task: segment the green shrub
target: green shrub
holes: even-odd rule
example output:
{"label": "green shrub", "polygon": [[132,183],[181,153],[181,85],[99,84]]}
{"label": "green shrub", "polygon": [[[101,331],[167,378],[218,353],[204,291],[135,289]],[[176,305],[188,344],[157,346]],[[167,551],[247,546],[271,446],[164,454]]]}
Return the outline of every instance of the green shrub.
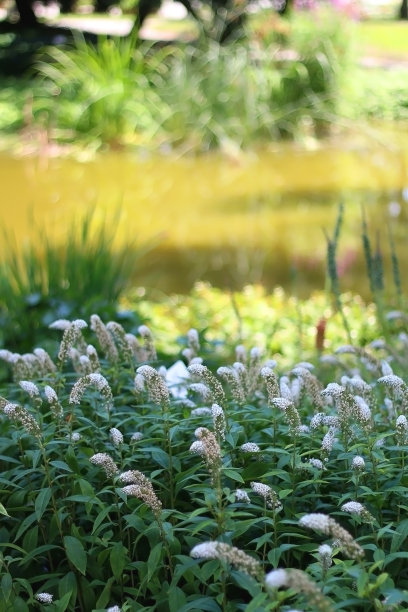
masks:
{"label": "green shrub", "polygon": [[53,240],[45,230],[39,228],[34,239],[22,246],[17,244],[10,238],[5,238],[6,246],[0,265],[0,301],[1,343],[16,351],[25,351],[50,337],[47,327],[54,318],[70,318],[75,312],[80,316],[87,316],[96,310],[107,316],[114,316],[119,298],[138,265],[141,252],[140,247],[126,242],[120,246],[114,246],[116,231],[116,222],[96,221],[94,214],[90,213],[83,217],[79,223],[74,222],[67,229],[66,237],[62,244]]}
{"label": "green shrub", "polygon": [[262,143],[284,136],[295,136],[304,131],[306,121],[308,129],[319,133],[335,120],[341,98],[343,74],[348,63],[350,38],[338,16],[319,14],[319,18],[296,15],[286,36],[259,39],[255,37],[226,46],[202,37],[192,45],[170,45],[166,48],[157,49],[132,37],[118,40],[100,38],[96,45],[88,44],[82,39],[78,39],[73,49],[51,48],[36,70],[45,78],[46,99],[36,98],[36,107],[48,111],[50,125],[54,125],[71,139],[79,137],[116,147],[126,144],[156,148],[166,144],[186,150],[203,151],[218,147],[226,149]]}
{"label": "green shrub", "polygon": [[[0,357],[9,364],[15,381],[2,388],[0,427],[0,451],[2,462],[2,523],[0,529],[2,573],[0,610],[27,611],[52,599],[53,610],[154,610],[176,612],[192,610],[287,610],[294,607],[307,611],[403,609],[408,599],[408,582],[403,570],[408,553],[405,511],[408,485],[405,469],[408,428],[405,416],[408,388],[401,375],[406,369],[406,336],[394,337],[390,346],[379,340],[365,349],[346,345],[325,356],[315,367],[303,361],[281,371],[279,363],[266,361],[259,348],[236,347],[235,363],[212,371],[199,362],[200,348],[196,330],[189,330],[185,357],[190,365],[177,374],[160,369],[150,331],[142,325],[136,338],[111,321],[106,327],[97,316],[92,316],[90,335],[83,320],[54,322],[54,333],[64,330],[57,357],[52,360],[42,351],[20,356],[2,350]],[[393,312],[392,317],[406,327],[406,314]]]}

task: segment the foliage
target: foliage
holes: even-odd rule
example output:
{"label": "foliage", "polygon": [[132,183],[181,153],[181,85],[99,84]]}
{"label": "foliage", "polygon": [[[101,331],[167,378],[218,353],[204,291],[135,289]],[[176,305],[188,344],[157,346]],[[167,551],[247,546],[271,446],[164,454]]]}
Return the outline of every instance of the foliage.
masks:
{"label": "foliage", "polygon": [[[406,314],[392,313],[396,334],[389,345],[379,339],[365,349],[344,345],[335,353],[325,353],[314,369],[310,363],[292,363],[289,369],[264,359],[257,345],[247,354],[243,346],[236,349],[235,364],[211,370],[200,364],[199,338],[194,329],[187,334],[185,357],[190,365],[162,371],[148,327],[141,326],[138,337],[126,334],[122,327],[91,316],[92,336],[82,320],[55,322],[55,333],[64,330],[57,358],[52,361],[42,352],[20,356],[3,351],[0,355],[9,365],[16,381],[2,388],[0,432],[2,467],[1,583],[3,595],[0,608],[26,611],[53,598],[52,610],[65,611],[103,609],[180,611],[201,610],[323,610],[374,610],[383,612],[404,607],[408,599],[408,583],[403,567],[408,554],[405,512],[408,485],[405,472],[408,427],[405,416],[408,388],[402,377],[406,367],[406,334]],[[276,574],[264,573],[276,568],[286,569]]]}
{"label": "foliage", "polygon": [[286,37],[273,33],[226,47],[204,38],[196,44],[155,50],[146,44],[139,44],[136,37],[115,41],[102,38],[95,47],[79,39],[73,51],[51,48],[48,55],[36,68],[45,77],[44,88],[55,95],[36,100],[36,105],[48,110],[50,123],[76,138],[80,136],[115,146],[127,143],[156,147],[164,143],[189,149],[204,150],[233,143],[239,146],[268,141],[272,138],[296,134],[307,118],[311,130],[332,121],[336,112],[349,38],[341,20],[321,15],[320,19],[304,16],[296,18]]}
{"label": "foliage", "polygon": [[0,262],[0,313],[2,345],[17,351],[25,351],[51,335],[47,331],[48,324],[56,318],[70,318],[75,312],[80,316],[89,316],[95,309],[107,316],[114,316],[118,299],[128,282],[142,251],[130,242],[114,248],[115,222],[97,221],[92,212],[84,216],[79,223],[73,222],[68,229],[63,245],[54,240],[44,228],[38,228],[36,238],[22,246],[15,243],[11,237],[5,237],[4,254]]}
{"label": "foliage", "polygon": [[39,62],[37,69],[56,90],[54,97],[62,98],[63,105],[43,102],[44,108],[48,110],[51,124],[55,121],[61,130],[74,130],[75,135],[109,144],[113,147],[120,145],[124,137],[131,133],[142,134],[147,140],[153,136],[156,128],[155,115],[160,101],[152,88],[151,76],[159,71],[162,58],[160,53],[148,60],[148,48],[138,46],[134,35],[117,41],[104,37],[99,38],[97,45],[89,44],[82,37],[77,37],[74,51],[67,52],[58,47],[51,47],[43,61]]}
{"label": "foliage", "polygon": [[[135,311],[151,328],[155,336],[158,351],[163,355],[175,357],[184,343],[184,330],[192,327],[201,329],[202,350],[208,359],[220,361],[233,358],[232,351],[234,344],[253,342],[285,367],[302,359],[315,359],[317,354],[316,341],[317,327],[322,318],[326,323],[325,337],[326,349],[331,350],[346,340],[341,314],[334,308],[326,293],[322,291],[313,293],[307,300],[288,295],[280,287],[270,292],[260,285],[249,285],[239,292],[228,292],[204,283],[198,283],[188,295],[171,295],[155,301],[142,298],[138,289],[125,291],[119,305],[127,311]],[[341,301],[352,330],[353,344],[364,345],[373,340],[379,333],[375,304],[366,304],[357,294],[341,294]]]}

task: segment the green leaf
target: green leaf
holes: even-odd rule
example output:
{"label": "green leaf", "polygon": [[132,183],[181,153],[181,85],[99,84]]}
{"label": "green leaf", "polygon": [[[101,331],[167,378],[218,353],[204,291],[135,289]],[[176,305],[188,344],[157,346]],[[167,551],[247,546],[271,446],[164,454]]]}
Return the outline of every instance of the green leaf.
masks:
{"label": "green leaf", "polygon": [[5,516],[9,517],[9,515],[3,505],[3,504],[0,503],[0,514]]}
{"label": "green leaf", "polygon": [[110,552],[110,563],[114,576],[119,583],[123,570],[127,563],[127,550],[122,543],[118,542],[113,547]]}
{"label": "green leaf", "polygon": [[155,572],[161,560],[162,552],[162,543],[160,542],[154,546],[149,555],[147,563],[148,568],[147,577],[147,582],[151,579]]}
{"label": "green leaf", "polygon": [[384,563],[384,568],[390,563],[396,559],[400,559],[402,558],[407,559],[408,557],[408,552],[395,552],[386,556]]}
{"label": "green leaf", "polygon": [[73,592],[69,591],[63,595],[59,600],[55,602],[55,606],[56,612],[65,612],[65,611],[68,607],[69,606],[72,593]]}
{"label": "green leaf", "polygon": [[96,608],[99,609],[105,609],[108,603],[109,603],[112,585],[115,579],[112,576],[107,582],[103,590],[96,603]]}
{"label": "green leaf", "polygon": [[58,461],[51,461],[50,464],[60,470],[72,473],[72,469],[63,461]]}
{"label": "green leaf", "polygon": [[32,513],[24,519],[19,528],[15,537],[15,541],[19,540],[19,539],[22,535],[30,526],[33,523],[37,520],[36,514]]}
{"label": "green leaf", "polygon": [[402,544],[408,535],[408,518],[399,523],[397,529],[392,538],[390,552],[393,553],[399,550]]}
{"label": "green leaf", "polygon": [[70,571],[61,578],[58,583],[58,594],[61,599],[67,592],[71,592],[71,600],[75,601],[77,594],[77,581],[74,572]]}
{"label": "green leaf", "polygon": [[178,587],[172,587],[169,591],[168,603],[170,612],[179,612],[181,608],[185,605],[187,601],[184,592]]}
{"label": "green leaf", "polygon": [[67,556],[69,560],[79,572],[85,575],[86,570],[87,560],[86,553],[82,544],[78,539],[72,536],[64,536],[64,545],[66,552]]}
{"label": "green leaf", "polygon": [[238,482],[243,483],[245,482],[241,475],[238,471],[237,469],[229,468],[226,468],[222,469],[222,474],[227,477],[233,480]]}
{"label": "green leaf", "polygon": [[196,599],[195,599],[183,606],[178,612],[188,612],[192,610],[195,611],[199,610],[207,612],[221,612],[221,609],[214,599],[207,597],[201,597]]}
{"label": "green leaf", "polygon": [[9,573],[5,573],[2,577],[1,582],[1,591],[3,595],[4,600],[6,603],[9,599],[12,591],[12,578],[10,574]]}
{"label": "green leaf", "polygon": [[51,498],[51,490],[48,486],[47,488],[41,489],[36,498],[35,503],[35,512],[37,520],[39,522],[46,509]]}

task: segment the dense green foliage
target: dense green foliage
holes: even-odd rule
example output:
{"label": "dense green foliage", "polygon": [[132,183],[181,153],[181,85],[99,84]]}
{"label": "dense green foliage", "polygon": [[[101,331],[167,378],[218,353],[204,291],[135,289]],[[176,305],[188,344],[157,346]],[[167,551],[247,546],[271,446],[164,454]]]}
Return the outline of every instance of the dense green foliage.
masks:
{"label": "dense green foliage", "polygon": [[82,138],[89,141],[114,146],[129,144],[156,148],[163,144],[196,150],[227,146],[231,142],[239,146],[246,146],[296,134],[304,129],[321,134],[333,120],[339,110],[340,96],[345,70],[349,65],[349,40],[346,21],[322,12],[317,20],[307,15],[298,15],[289,26],[275,21],[267,22],[248,39],[226,47],[205,39],[190,45],[171,45],[159,50],[132,37],[116,41],[103,38],[94,46],[79,39],[74,49],[51,48],[37,68],[44,77],[44,97],[36,95],[33,105],[33,121],[40,114],[46,113],[55,137],[61,141]]}
{"label": "dense green foliage", "polygon": [[[247,29],[247,38],[233,45],[221,46],[205,37],[194,43],[174,43],[162,47],[138,41],[137,36],[113,39],[100,38],[94,45],[78,37],[74,47],[51,46],[37,65],[37,76],[28,80],[6,80],[0,94],[1,117],[0,128],[3,134],[18,131],[46,134],[49,141],[68,144],[81,143],[96,148],[102,146],[132,146],[155,149],[172,147],[187,151],[205,151],[212,148],[248,147],[284,137],[301,138],[325,134],[332,125],[350,126],[350,120],[366,118],[407,119],[406,68],[386,74],[384,68],[370,71],[357,68],[358,54],[370,52],[371,35],[364,24],[354,24],[337,14],[322,11],[311,14],[297,11],[288,21],[268,12],[252,19]],[[366,41],[367,49],[356,44],[361,40]],[[390,39],[390,30],[381,25]],[[393,53],[388,41],[387,53]]]}
{"label": "dense green foliage", "polygon": [[75,314],[86,317],[96,310],[109,318],[115,315],[118,300],[136,267],[142,251],[141,247],[128,243],[113,248],[116,231],[115,222],[97,221],[93,212],[84,217],[79,224],[73,223],[68,227],[64,243],[60,244],[43,229],[38,228],[35,240],[29,241],[22,247],[15,244],[11,238],[5,238],[7,247],[0,261],[0,342],[16,351],[24,351],[51,338],[46,327],[56,318],[70,318]]}
{"label": "dense green foliage", "polygon": [[[199,338],[194,329],[187,334],[185,358],[190,365],[178,371],[160,369],[150,331],[142,325],[137,338],[111,322],[106,326],[93,315],[89,334],[84,320],[55,322],[54,333],[64,330],[58,354],[52,361],[42,351],[20,356],[2,350],[0,357],[8,363],[15,380],[1,390],[0,442],[2,465],[2,525],[0,529],[3,598],[0,609],[28,611],[53,596],[52,610],[128,610],[281,610],[374,610],[380,612],[400,609],[408,600],[408,583],[403,569],[408,552],[406,511],[407,482],[405,472],[408,427],[405,416],[408,388],[402,378],[406,363],[406,334],[398,334],[387,344],[379,339],[366,349],[344,346],[335,353],[324,351],[314,369],[310,363],[293,363],[283,369],[256,346],[247,353],[241,345],[230,363],[214,361],[211,370],[200,364]],[[392,312],[399,333],[406,329],[406,315]],[[268,574],[278,567],[287,571]]]}

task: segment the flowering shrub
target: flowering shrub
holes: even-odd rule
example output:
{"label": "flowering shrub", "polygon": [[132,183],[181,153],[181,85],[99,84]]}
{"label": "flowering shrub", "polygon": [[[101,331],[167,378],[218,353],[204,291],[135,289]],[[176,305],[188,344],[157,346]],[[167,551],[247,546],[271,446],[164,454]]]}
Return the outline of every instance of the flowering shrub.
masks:
{"label": "flowering shrub", "polygon": [[256,347],[237,346],[233,362],[214,368],[203,363],[199,333],[191,329],[185,340],[184,359],[167,369],[159,362],[151,329],[142,325],[136,335],[127,333],[120,325],[93,315],[89,323],[81,319],[54,322],[52,329],[62,337],[55,357],[40,349],[22,355],[2,349],[0,357],[8,366],[13,380],[1,390],[0,409],[1,501],[1,588],[0,611],[48,609],[60,612],[99,610],[121,611],[156,610],[168,612],[258,610],[303,611],[362,610],[402,610],[408,601],[408,580],[404,569],[408,555],[408,520],[405,516],[408,485],[405,468],[408,387],[404,379],[407,339],[404,334],[361,348],[347,345],[310,363],[303,361],[283,367]]}

